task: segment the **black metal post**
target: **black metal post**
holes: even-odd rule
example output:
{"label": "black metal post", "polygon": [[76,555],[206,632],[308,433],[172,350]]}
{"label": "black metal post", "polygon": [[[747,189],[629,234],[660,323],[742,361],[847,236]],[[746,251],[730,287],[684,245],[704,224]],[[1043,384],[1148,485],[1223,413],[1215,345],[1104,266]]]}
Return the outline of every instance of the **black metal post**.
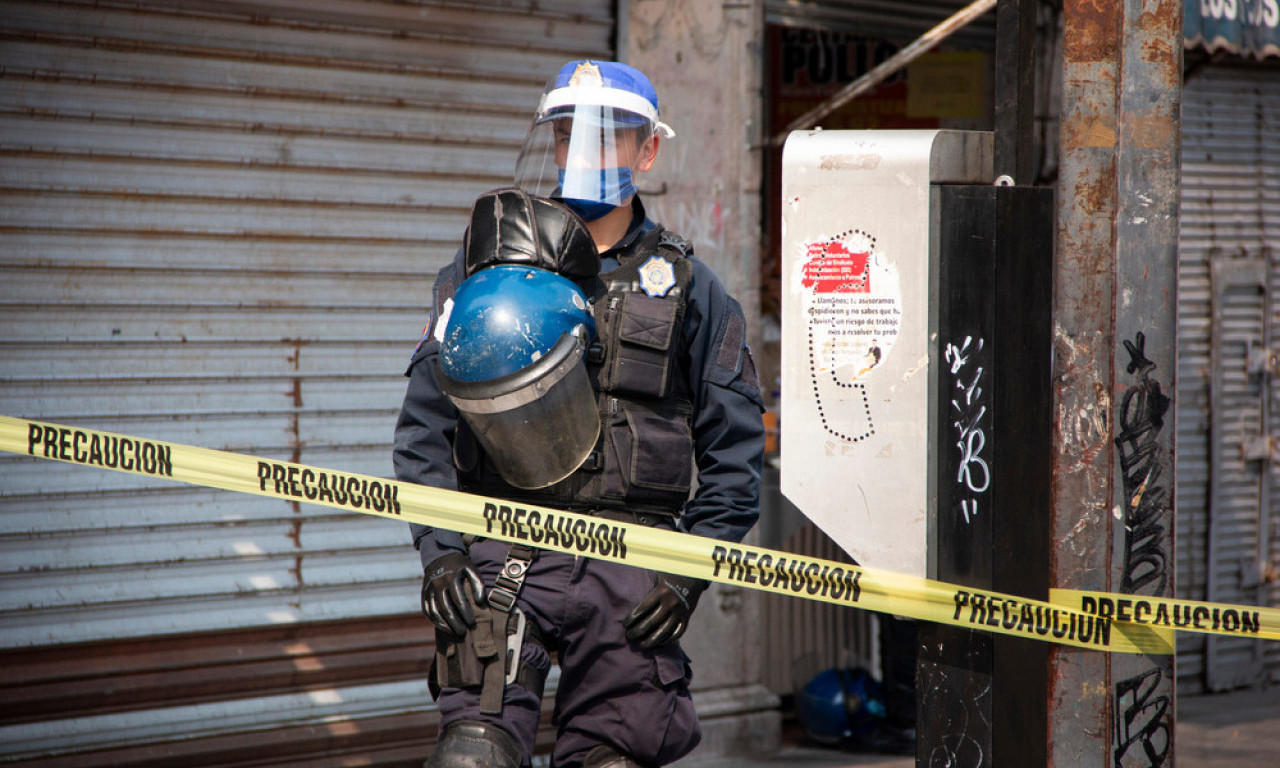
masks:
{"label": "black metal post", "polygon": [[[937,579],[1042,600],[1048,597],[1049,515],[1052,420],[1051,359],[1052,191],[1027,187],[939,186],[933,190],[934,240],[938,254],[937,295],[938,363],[935,367],[937,500],[930,545]],[[1039,642],[926,623],[920,628],[918,690],[920,711],[918,765],[1047,765],[1047,645]]]}
{"label": "black metal post", "polygon": [[1019,185],[1033,184],[1033,136],[1035,103],[1034,78],[1035,11],[1037,0],[997,0],[997,15],[994,97],[994,165],[996,177],[1008,175]]}

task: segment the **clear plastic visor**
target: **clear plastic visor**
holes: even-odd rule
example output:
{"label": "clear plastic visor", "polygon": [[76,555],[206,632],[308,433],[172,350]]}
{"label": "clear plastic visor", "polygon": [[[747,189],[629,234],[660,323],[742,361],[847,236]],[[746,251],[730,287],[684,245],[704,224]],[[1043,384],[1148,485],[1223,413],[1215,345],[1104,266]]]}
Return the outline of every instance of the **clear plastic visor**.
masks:
{"label": "clear plastic visor", "polygon": [[644,144],[654,135],[657,125],[645,117],[628,111],[607,106],[581,104],[557,107],[537,116],[527,136],[516,164],[515,185],[536,196],[574,199],[620,205],[634,193],[633,176],[641,157]]}

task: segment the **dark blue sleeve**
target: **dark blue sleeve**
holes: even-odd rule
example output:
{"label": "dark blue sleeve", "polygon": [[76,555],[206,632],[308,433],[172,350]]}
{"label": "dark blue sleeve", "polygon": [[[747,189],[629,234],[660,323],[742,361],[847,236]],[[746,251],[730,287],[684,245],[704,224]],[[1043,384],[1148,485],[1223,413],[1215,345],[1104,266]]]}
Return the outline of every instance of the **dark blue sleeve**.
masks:
{"label": "dark blue sleeve", "polygon": [[[453,490],[457,488],[456,474],[452,458],[452,447],[457,419],[456,409],[440,389],[434,376],[434,363],[439,351],[439,343],[434,337],[437,323],[456,286],[455,269],[452,264],[441,271],[434,288],[434,307],[422,339],[412,357],[407,373],[409,382],[395,430],[393,463],[397,480]],[[411,534],[424,566],[451,550],[466,551],[461,535],[457,532],[410,523]]]}
{"label": "dark blue sleeve", "polygon": [[693,277],[689,290],[683,329],[688,351],[687,369],[694,398],[693,432],[699,484],[681,519],[680,528],[690,533],[733,542],[742,540],[759,517],[760,483],[765,437],[762,415],[763,406],[755,364],[746,341],[746,325],[742,310],[708,266],[692,257]]}

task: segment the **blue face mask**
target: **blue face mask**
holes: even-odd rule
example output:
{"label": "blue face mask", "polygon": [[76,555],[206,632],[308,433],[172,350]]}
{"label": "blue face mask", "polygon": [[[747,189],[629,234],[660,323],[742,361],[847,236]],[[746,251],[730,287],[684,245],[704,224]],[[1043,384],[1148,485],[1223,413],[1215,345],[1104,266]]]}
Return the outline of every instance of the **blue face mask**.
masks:
{"label": "blue face mask", "polygon": [[[631,167],[616,168],[616,173],[610,173],[602,169],[600,173],[599,194],[597,200],[563,197],[558,199],[586,221],[594,221],[606,215],[619,206],[602,200],[616,200],[623,201],[636,194]],[[565,169],[560,169],[558,173],[559,182],[562,188],[565,180]]]}

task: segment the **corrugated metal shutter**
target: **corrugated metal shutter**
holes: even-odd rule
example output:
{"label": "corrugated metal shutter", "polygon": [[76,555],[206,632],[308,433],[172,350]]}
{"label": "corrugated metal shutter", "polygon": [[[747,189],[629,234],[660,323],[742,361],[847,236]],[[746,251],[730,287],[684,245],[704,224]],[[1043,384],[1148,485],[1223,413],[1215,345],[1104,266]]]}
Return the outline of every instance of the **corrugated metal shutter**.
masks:
{"label": "corrugated metal shutter", "polygon": [[[1212,66],[1196,73],[1185,84],[1182,117],[1182,186],[1179,280],[1178,385],[1176,401],[1178,428],[1178,595],[1185,598],[1274,606],[1280,604],[1280,528],[1280,501],[1276,481],[1280,378],[1266,351],[1277,352],[1280,326],[1280,94],[1276,68]],[[1183,635],[1179,637],[1179,684],[1189,690],[1230,688],[1280,676],[1280,650],[1258,641]]]}
{"label": "corrugated metal shutter", "polygon": [[[477,0],[468,3],[353,0],[152,0],[143,2],[5,2],[0,19],[0,413],[388,476],[392,427],[404,389],[403,368],[423,326],[433,274],[456,249],[473,195],[506,182],[543,81],[567,58],[613,54],[613,2]],[[384,623],[415,611],[419,567],[400,523],[4,455],[0,465],[0,643],[39,668],[72,642],[111,651],[121,639],[297,626],[294,637],[318,641],[354,618]],[[140,739],[185,737],[234,729],[256,706],[223,691],[217,714],[138,732]],[[23,752],[42,733],[62,733],[69,724],[36,723],[14,704],[1,723],[0,754]],[[368,695],[422,709],[429,703],[417,669]],[[300,697],[290,722],[316,722],[335,713]],[[354,692],[369,670],[342,677]],[[217,664],[208,653],[191,664]]]}
{"label": "corrugated metal shutter", "polygon": [[[834,31],[905,42],[910,42],[970,4],[971,0],[923,0],[919,2],[902,2],[898,0],[766,0],[766,23]],[[952,34],[945,45],[992,51],[995,46],[995,12],[990,12]]]}
{"label": "corrugated metal shutter", "polygon": [[[875,630],[876,613],[809,600],[800,600],[769,594],[763,600],[763,625],[766,629],[767,656],[774,661],[766,666],[764,685],[779,696],[791,696],[802,690],[813,677],[824,670],[862,667],[881,678],[880,657]],[[807,523],[778,548],[782,551],[840,562],[851,562],[851,558],[815,524]]]}
{"label": "corrugated metal shutter", "polygon": [[[778,696],[792,696],[818,673],[831,668],[863,667],[880,676],[880,655],[878,651],[875,616],[872,612],[774,595],[764,595],[762,604],[765,656],[773,661],[765,666],[763,684]],[[780,492],[779,470],[767,460],[762,477],[761,517],[758,528],[761,546],[801,555],[849,563],[850,557]]]}

